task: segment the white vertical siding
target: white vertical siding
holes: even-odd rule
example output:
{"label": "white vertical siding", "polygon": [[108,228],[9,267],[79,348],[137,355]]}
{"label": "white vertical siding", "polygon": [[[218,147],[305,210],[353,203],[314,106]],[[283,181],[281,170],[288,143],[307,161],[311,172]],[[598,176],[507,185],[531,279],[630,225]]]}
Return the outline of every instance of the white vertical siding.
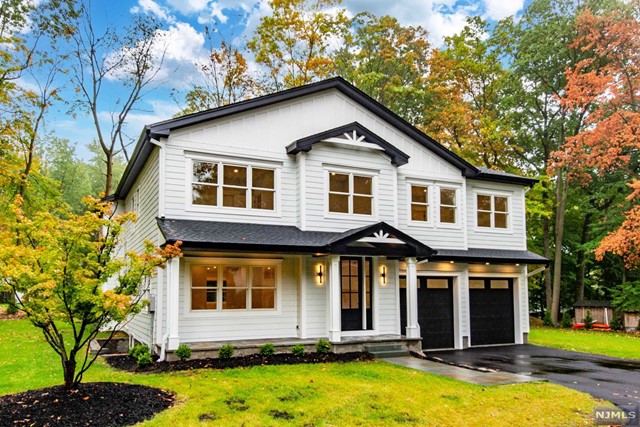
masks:
{"label": "white vertical siding", "polygon": [[376,289],[377,294],[374,294],[374,299],[377,298],[377,313],[373,312],[377,320],[374,325],[378,333],[383,334],[396,334],[400,320],[400,314],[397,310],[398,283],[397,282],[397,263],[380,259],[379,265],[384,265],[387,269],[387,281],[386,285],[380,284],[379,271],[374,271],[375,281],[378,285]]}
{"label": "white vertical siding", "polygon": [[306,304],[305,308],[306,314],[306,333],[309,338],[328,337],[328,307],[327,303],[328,293],[326,279],[322,285],[318,285],[316,273],[318,264],[322,264],[326,276],[326,260],[322,258],[309,257],[305,257],[306,267],[306,279],[303,284],[306,290]]}

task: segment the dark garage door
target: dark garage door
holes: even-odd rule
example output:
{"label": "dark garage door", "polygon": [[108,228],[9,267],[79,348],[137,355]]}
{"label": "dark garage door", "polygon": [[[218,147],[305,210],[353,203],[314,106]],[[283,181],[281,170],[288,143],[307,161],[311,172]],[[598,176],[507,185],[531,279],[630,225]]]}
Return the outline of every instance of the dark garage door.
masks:
{"label": "dark garage door", "polygon": [[471,345],[484,345],[514,343],[514,337],[513,279],[481,278],[469,278],[471,336]]}
{"label": "dark garage door", "polygon": [[[418,322],[420,326],[423,348],[428,349],[453,348],[454,344],[453,292],[453,278],[418,277]],[[400,301],[401,311],[401,333],[405,335],[406,325],[406,277],[401,277]]]}

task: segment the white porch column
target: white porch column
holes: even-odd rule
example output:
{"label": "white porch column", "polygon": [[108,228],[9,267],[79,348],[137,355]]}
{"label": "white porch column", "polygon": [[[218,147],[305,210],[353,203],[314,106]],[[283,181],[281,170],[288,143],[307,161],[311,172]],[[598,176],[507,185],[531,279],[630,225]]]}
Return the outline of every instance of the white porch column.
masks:
{"label": "white porch column", "polygon": [[418,321],[418,306],[417,283],[417,279],[416,258],[410,258],[405,258],[406,264],[406,281],[407,313],[407,317],[406,334],[407,338],[421,338],[420,328]]}
{"label": "white porch column", "polygon": [[166,282],[167,286],[167,315],[168,343],[167,350],[173,350],[177,349],[180,343],[179,340],[179,330],[178,326],[179,318],[179,297],[180,259],[176,257],[170,260],[167,264],[167,278]]}
{"label": "white porch column", "polygon": [[329,331],[329,341],[334,342],[339,342],[341,339],[341,300],[340,267],[340,257],[336,255],[328,256],[328,266],[327,279],[329,307],[329,317],[328,321]]}

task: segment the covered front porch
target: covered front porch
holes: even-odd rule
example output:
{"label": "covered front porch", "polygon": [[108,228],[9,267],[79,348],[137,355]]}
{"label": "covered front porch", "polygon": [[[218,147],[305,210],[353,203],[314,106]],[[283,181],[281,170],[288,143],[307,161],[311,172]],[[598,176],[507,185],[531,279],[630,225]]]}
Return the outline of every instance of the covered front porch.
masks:
{"label": "covered front porch", "polygon": [[[168,243],[183,241],[184,259],[173,259],[159,278],[156,307],[164,309],[156,313],[155,346],[169,354],[181,344],[189,344],[199,357],[214,357],[221,345],[232,344],[240,354],[255,352],[259,346],[267,342],[284,351],[297,344],[303,344],[311,351],[319,338],[329,339],[335,352],[364,351],[366,346],[386,344],[400,346],[408,351],[420,351],[421,336],[418,321],[416,263],[435,253],[431,249],[385,223],[379,223],[339,233],[303,231],[295,227],[283,226],[158,219],[158,223]],[[406,267],[406,298],[407,315],[404,327],[400,325],[398,266],[401,261]],[[265,285],[266,272],[272,266],[273,285]],[[268,286],[272,302],[265,303],[265,290]],[[228,276],[230,269],[236,269],[235,277]]]}

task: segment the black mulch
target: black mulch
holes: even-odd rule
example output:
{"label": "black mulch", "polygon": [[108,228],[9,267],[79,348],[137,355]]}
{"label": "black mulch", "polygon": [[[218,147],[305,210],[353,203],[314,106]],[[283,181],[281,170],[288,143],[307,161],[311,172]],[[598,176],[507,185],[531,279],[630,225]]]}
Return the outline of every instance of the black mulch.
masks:
{"label": "black mulch", "polygon": [[267,357],[255,354],[224,359],[215,358],[197,359],[193,359],[184,361],[158,362],[146,367],[138,368],[135,359],[129,355],[117,356],[109,356],[104,358],[109,365],[117,369],[133,372],[161,372],[178,371],[200,369],[220,369],[255,366],[312,363],[343,362],[363,361],[372,359],[371,354],[364,352],[351,352],[338,354],[332,353],[324,354],[312,353],[302,356],[298,356],[284,353],[280,354],[275,354]]}
{"label": "black mulch", "polygon": [[36,426],[43,427],[92,426],[96,427],[129,426],[151,418],[156,414],[172,406],[176,397],[168,392],[155,388],[139,385],[103,382],[81,384],[73,391],[60,386],[28,391],[0,397],[0,426]]}

